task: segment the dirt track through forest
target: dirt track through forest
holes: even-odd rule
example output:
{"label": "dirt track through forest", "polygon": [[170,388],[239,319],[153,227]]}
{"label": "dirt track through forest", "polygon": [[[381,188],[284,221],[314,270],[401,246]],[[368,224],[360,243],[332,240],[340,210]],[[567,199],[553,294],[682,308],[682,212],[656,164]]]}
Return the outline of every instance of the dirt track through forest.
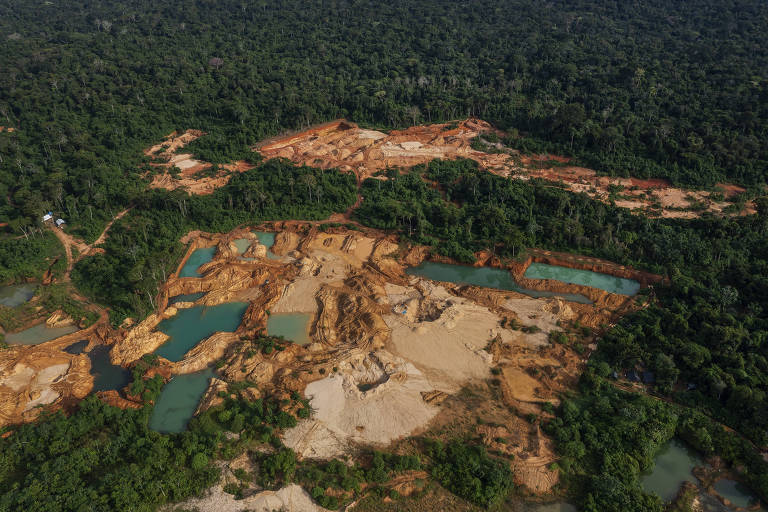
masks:
{"label": "dirt track through forest", "polygon": [[[67,233],[62,229],[56,227],[52,224],[47,225],[63,245],[65,252],[67,264],[67,269],[63,277],[63,281],[70,281],[70,275],[75,263],[85,256],[93,254],[97,251],[97,247],[106,241],[108,232],[111,228],[114,222],[125,216],[132,208],[132,206],[120,212],[109,221],[100,235],[91,245],[87,244],[82,240],[75,237]],[[78,250],[78,255],[76,259],[73,255],[72,246]]]}

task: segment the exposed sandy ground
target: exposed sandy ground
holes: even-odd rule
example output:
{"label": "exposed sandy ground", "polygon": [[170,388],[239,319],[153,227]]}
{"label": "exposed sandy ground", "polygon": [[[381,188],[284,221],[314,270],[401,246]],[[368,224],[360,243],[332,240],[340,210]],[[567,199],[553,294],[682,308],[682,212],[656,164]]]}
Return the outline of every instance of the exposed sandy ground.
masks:
{"label": "exposed sandy ground", "polygon": [[[63,350],[70,345],[82,340],[88,340],[87,351],[99,344],[105,343],[110,333],[107,314],[100,310],[100,319],[88,328],[70,333],[37,345],[22,345],[12,344],[7,348],[0,351],[0,427],[34,421],[43,409],[52,411],[70,406],[86,396],[93,388],[93,378],[90,374],[90,358],[85,354],[70,354]],[[73,323],[71,319],[60,311],[54,311],[45,322],[47,326],[67,325]]]}
{"label": "exposed sandy ground", "polygon": [[[243,161],[222,165],[216,175],[199,177],[197,174],[212,167],[211,163],[194,159],[192,154],[178,152],[185,146],[205,134],[198,130],[188,130],[179,135],[175,132],[166,137],[166,140],[145,150],[144,154],[153,159],[152,166],[163,171],[154,176],[148,188],[163,188],[169,190],[182,188],[193,194],[203,195],[212,193],[215,189],[226,185],[231,177],[230,172],[244,172],[253,168],[253,166]],[[168,172],[175,167],[181,171],[179,177],[175,177]]]}
{"label": "exposed sandy ground", "polygon": [[202,512],[269,512],[280,511],[303,512],[319,512],[327,510],[316,505],[309,494],[296,484],[291,484],[277,491],[264,491],[245,498],[241,500],[236,500],[233,495],[224,492],[221,484],[217,484],[209,490],[203,497],[190,499],[184,502],[164,508],[169,512],[179,510],[198,510]]}
{"label": "exposed sandy ground", "polygon": [[[300,164],[323,168],[339,168],[344,171],[354,172],[360,182],[384,169],[396,167],[406,168],[438,158],[445,159],[467,158],[477,161],[481,168],[502,176],[520,179],[540,178],[558,183],[575,192],[583,192],[596,199],[609,202],[611,187],[621,187],[615,199],[617,205],[633,210],[643,210],[647,215],[680,218],[692,218],[704,211],[719,213],[730,204],[727,200],[743,192],[743,188],[729,184],[719,185],[727,201],[717,201],[710,199],[711,193],[706,191],[691,191],[673,187],[665,179],[646,180],[600,176],[593,170],[575,166],[546,164],[551,161],[568,164],[567,158],[550,155],[525,156],[496,144],[502,153],[489,153],[473,149],[471,145],[474,138],[489,132],[500,133],[484,120],[469,119],[454,123],[412,127],[402,131],[394,130],[388,133],[362,129],[355,124],[344,120],[330,122],[300,133],[268,140],[257,146],[259,152],[266,158],[283,157]],[[755,212],[752,204],[748,204],[739,214],[750,214]],[[701,203],[704,207],[696,210],[695,203]]]}
{"label": "exposed sandy ground", "polygon": [[[408,435],[425,424],[438,413],[438,408],[424,401],[421,394],[431,391],[432,387],[423,375],[411,364],[382,350],[341,363],[338,372],[306,386],[305,393],[314,412],[313,418],[296,429],[289,430],[285,436],[285,443],[303,456],[319,456],[326,457],[338,455],[348,450],[352,442],[361,444],[386,445],[395,439]],[[365,386],[362,391],[358,386]]]}
{"label": "exposed sandy ground", "polygon": [[[467,386],[496,380],[499,410],[540,414],[542,402],[556,403],[560,393],[573,387],[586,359],[563,345],[551,346],[547,335],[574,320],[596,328],[626,311],[631,300],[599,290],[560,283],[556,288],[563,293],[589,293],[595,304],[577,304],[555,298],[535,299],[512,292],[434,282],[404,274],[404,260],[416,265],[428,255],[426,250],[399,246],[396,240],[387,235],[334,228],[320,233],[312,223],[282,223],[273,249],[282,259],[269,259],[255,248],[253,261],[240,260],[232,241],[255,236],[242,228],[227,234],[190,233],[183,241],[190,244],[187,255],[199,247],[216,247],[214,259],[200,268],[203,277],[169,278],[157,299],[158,313],[116,336],[111,354],[113,362],[126,365],[160,346],[166,337],[155,329],[159,321],[192,304],[167,305],[169,296],[205,292],[198,304],[213,305],[240,299],[251,303],[236,333],[217,333],[201,341],[179,363],[160,362],[168,374],[192,372],[220,360],[219,378],[213,380],[199,410],[218,404],[226,383],[246,380],[256,385],[238,392],[247,401],[270,395],[282,400],[297,391],[310,399],[313,416],[284,434],[284,442],[303,457],[326,458],[352,452],[361,445],[385,446],[428,428],[444,410],[440,403]],[[510,418],[508,435],[518,440],[515,456],[523,483],[540,493],[557,482],[557,473],[546,468],[553,460],[545,437]],[[268,353],[255,349],[250,340],[266,328],[267,312],[312,312],[311,344],[303,346],[290,343]],[[574,265],[606,265],[606,261],[578,261]],[[256,229],[275,229],[270,224]]]}
{"label": "exposed sandy ground", "polygon": [[61,405],[62,401],[72,399],[80,399],[86,396],[93,386],[93,378],[90,374],[90,359],[85,355],[72,355],[53,347],[49,344],[33,346],[12,346],[0,352],[0,426],[34,420],[42,410],[37,406]]}
{"label": "exposed sandy ground", "polygon": [[500,334],[499,317],[486,308],[450,295],[441,287],[431,287],[427,293],[416,295],[419,291],[415,288],[395,289],[387,285],[388,292],[402,292],[388,295],[395,311],[383,318],[392,331],[389,348],[393,353],[413,362],[425,372],[434,386],[442,390],[455,391],[467,380],[488,378],[493,357],[484,349],[496,334]]}

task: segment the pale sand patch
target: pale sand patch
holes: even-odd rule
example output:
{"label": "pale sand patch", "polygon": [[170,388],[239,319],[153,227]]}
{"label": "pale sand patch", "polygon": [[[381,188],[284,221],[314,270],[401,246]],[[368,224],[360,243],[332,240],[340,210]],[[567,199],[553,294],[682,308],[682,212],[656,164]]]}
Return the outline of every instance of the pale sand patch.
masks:
{"label": "pale sand patch", "polygon": [[170,161],[173,165],[177,167],[181,170],[187,169],[204,164],[203,162],[193,159],[191,154],[177,154],[172,157]]}
{"label": "pale sand patch", "polygon": [[368,237],[360,237],[353,234],[319,234],[315,240],[313,240],[309,247],[309,255],[321,260],[329,255],[342,260],[349,265],[359,268],[370,258],[376,243],[375,239]]}
{"label": "pale sand patch", "polygon": [[343,433],[336,433],[321,422],[314,419],[305,419],[298,422],[297,426],[285,432],[283,438],[284,444],[292,449],[303,458],[318,459],[330,459],[345,453],[349,450],[350,446],[347,442],[347,436]]}
{"label": "pale sand patch", "polygon": [[503,377],[507,383],[509,392],[512,398],[524,402],[542,403],[548,401],[555,402],[555,406],[559,404],[559,400],[551,397],[552,393],[542,388],[542,383],[532,377],[522,369],[511,367],[504,367],[502,370]]}
{"label": "pale sand patch", "polygon": [[61,363],[44,368],[37,373],[34,384],[38,386],[43,385],[48,385],[53,383],[66,373],[70,365],[67,363]]}
{"label": "pale sand patch", "polygon": [[315,278],[300,278],[295,281],[287,285],[283,294],[276,304],[269,310],[274,313],[316,313],[318,308],[318,304],[315,296],[323,283],[319,280]]}
{"label": "pale sand patch", "polygon": [[38,392],[40,393],[35,392],[31,393],[31,397],[36,395],[36,397],[28,402],[25,406],[24,411],[27,411],[39,405],[44,405],[52,403],[60,397],[60,393],[50,388],[45,388]]}
{"label": "pale sand patch", "polygon": [[182,503],[171,506],[165,509],[170,511],[181,510],[197,509],[201,512],[270,512],[281,510],[296,512],[319,512],[327,510],[316,505],[309,494],[297,484],[291,484],[277,491],[264,491],[245,498],[241,500],[236,500],[233,495],[224,492],[221,484],[217,484],[208,490],[204,496],[199,498],[192,498]]}
{"label": "pale sand patch", "polygon": [[52,403],[60,397],[60,393],[50,388],[50,386],[59,380],[68,370],[71,364],[67,363],[60,363],[44,368],[35,375],[29,388],[29,394],[31,399],[25,406],[24,411],[30,410],[36,406]]}
{"label": "pale sand patch", "polygon": [[13,373],[0,380],[0,386],[6,386],[14,391],[18,391],[27,386],[34,376],[36,371],[34,369],[22,364],[17,364],[13,369]]}
{"label": "pale sand patch", "polygon": [[365,139],[372,139],[377,140],[388,136],[384,133],[379,131],[362,129],[358,131],[358,137]]}
{"label": "pale sand patch", "polygon": [[442,287],[423,281],[417,281],[424,293],[412,287],[405,288],[389,284],[385,286],[393,313],[383,317],[391,332],[390,351],[412,362],[425,373],[434,387],[450,392],[459,389],[464,382],[473,379],[483,379],[489,376],[493,356],[484,350],[488,343],[498,335],[505,343],[513,342],[520,337],[518,333],[500,327],[500,318],[484,307],[451,295]]}
{"label": "pale sand patch", "polygon": [[559,320],[570,320],[574,318],[575,314],[566,301],[556,298],[539,298],[539,299],[520,297],[509,299],[503,304],[504,308],[514,312],[522,324],[527,326],[534,325],[541,329],[540,333],[527,334],[523,333],[525,342],[533,346],[543,346],[549,344],[548,337],[550,332],[563,330],[557,324]]}
{"label": "pale sand patch", "polygon": [[[339,364],[339,372],[307,385],[305,392],[315,413],[310,421],[286,432],[284,440],[286,445],[296,450],[300,455],[311,457],[317,452],[324,457],[340,455],[351,442],[380,445],[385,445],[426,425],[437,413],[439,408],[423,401],[421,393],[433,390],[424,375],[412,364],[383,351],[379,351]],[[364,392],[360,390],[359,385],[372,386]],[[312,445],[322,447],[316,450]]]}

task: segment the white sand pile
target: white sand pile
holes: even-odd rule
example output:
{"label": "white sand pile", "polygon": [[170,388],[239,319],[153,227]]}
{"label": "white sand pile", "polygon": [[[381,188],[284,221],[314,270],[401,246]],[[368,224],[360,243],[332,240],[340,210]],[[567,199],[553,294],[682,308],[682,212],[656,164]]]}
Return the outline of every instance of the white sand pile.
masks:
{"label": "white sand pile", "polygon": [[438,407],[425,403],[421,394],[433,389],[422,373],[411,364],[384,351],[379,351],[339,365],[339,372],[309,384],[305,391],[314,412],[314,418],[285,433],[284,443],[303,456],[328,457],[341,454],[350,442],[384,445],[409,434],[428,423],[438,413]]}
{"label": "white sand pile", "polygon": [[220,483],[209,489],[203,497],[190,499],[169,509],[198,510],[202,512],[271,512],[279,510],[298,512],[321,512],[327,510],[316,505],[309,494],[297,484],[291,484],[277,491],[264,491],[245,498],[241,500],[236,500],[233,495],[224,492]]}

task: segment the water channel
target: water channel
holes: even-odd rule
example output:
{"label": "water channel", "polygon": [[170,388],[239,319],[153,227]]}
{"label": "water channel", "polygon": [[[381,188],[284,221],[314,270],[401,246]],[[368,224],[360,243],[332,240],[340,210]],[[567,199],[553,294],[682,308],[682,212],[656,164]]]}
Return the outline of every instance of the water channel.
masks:
{"label": "water channel", "polygon": [[47,327],[45,323],[41,323],[25,330],[15,333],[5,334],[5,341],[9,344],[34,345],[46,342],[67,334],[70,334],[79,330],[77,326]]}
{"label": "water channel", "polygon": [[639,291],[640,285],[638,281],[634,280],[586,270],[577,269],[534,262],[529,265],[524,274],[524,277],[532,279],[551,279],[571,284],[576,284],[598,288],[613,293],[627,295],[634,295]]}
{"label": "water channel", "polygon": [[35,295],[36,285],[32,284],[22,284],[20,285],[15,285],[0,287],[0,305],[6,306],[11,308],[16,307],[30,300]]}
{"label": "water channel", "polygon": [[175,376],[164,386],[152,412],[148,426],[155,431],[166,433],[177,433],[185,430],[189,421],[193,417],[198,405],[208,386],[210,379],[215,376],[214,370],[209,368],[195,373]]}
{"label": "water channel", "polygon": [[588,304],[592,302],[587,297],[577,294],[559,293],[527,289],[519,286],[508,270],[486,267],[473,267],[460,265],[430,262],[423,262],[419,266],[407,268],[405,273],[437,281],[451,282],[457,284],[467,284],[485,287],[518,292],[535,298],[544,297],[560,297],[570,301]]}
{"label": "water channel", "polygon": [[[91,362],[91,369],[90,373],[94,376],[94,384],[93,391],[120,390],[129,384],[132,378],[131,373],[126,369],[118,365],[113,365],[109,359],[110,346],[98,345],[87,354]],[[88,344],[88,340],[82,340],[66,348],[65,351],[71,354],[82,354]]]}
{"label": "water channel", "polygon": [[199,266],[211,261],[216,251],[216,247],[211,247],[209,248],[200,248],[193,251],[182,268],[179,273],[179,278],[190,277],[199,277],[202,275],[198,271]]}

